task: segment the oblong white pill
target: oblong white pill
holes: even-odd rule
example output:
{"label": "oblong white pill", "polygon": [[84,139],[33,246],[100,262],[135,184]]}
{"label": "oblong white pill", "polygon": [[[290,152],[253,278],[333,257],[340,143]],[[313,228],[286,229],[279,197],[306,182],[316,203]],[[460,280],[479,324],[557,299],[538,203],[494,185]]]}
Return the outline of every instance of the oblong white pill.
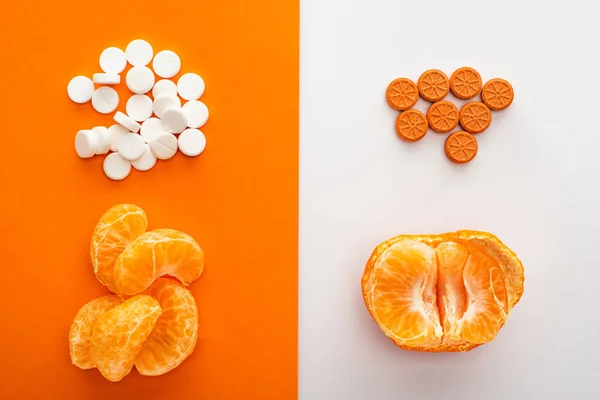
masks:
{"label": "oblong white pill", "polygon": [[172,133],[176,134],[182,132],[187,126],[187,118],[181,108],[177,107],[170,107],[165,110],[161,119],[162,124],[165,130]]}
{"label": "oblong white pill", "polygon": [[153,103],[153,108],[154,114],[160,118],[162,118],[167,108],[173,107],[177,107],[177,108],[181,107],[181,100],[176,96],[165,95],[161,95],[156,97]]}
{"label": "oblong white pill", "polygon": [[188,100],[196,100],[201,97],[204,92],[205,88],[205,83],[203,79],[198,75],[194,73],[186,73],[179,78],[177,85],[177,89],[179,94],[183,99]]}
{"label": "oblong white pill", "polygon": [[155,83],[152,92],[153,97],[156,98],[161,95],[168,95],[173,97],[177,97],[178,92],[177,91],[177,86],[172,80],[166,79],[162,79]]}
{"label": "oblong white pill", "polygon": [[98,142],[96,153],[98,155],[102,154],[106,154],[110,149],[111,145],[111,134],[107,128],[102,126],[99,126],[92,128],[92,131],[95,135]]}
{"label": "oblong white pill", "polygon": [[126,76],[126,83],[128,88],[133,92],[139,94],[144,94],[148,92],[152,89],[154,85],[155,79],[154,73],[148,68],[144,66],[138,66],[130,69]]}
{"label": "oblong white pill", "polygon": [[167,133],[162,135],[156,139],[148,143],[153,153],[158,159],[165,160],[172,158],[176,153],[178,148],[177,137],[170,133]]}
{"label": "oblong white pill", "polygon": [[205,104],[197,100],[192,100],[185,103],[182,107],[182,109],[187,118],[188,122],[188,127],[193,128],[199,128],[203,126],[207,121],[209,117],[209,110]]}
{"label": "oblong white pill", "polygon": [[94,92],[94,85],[92,81],[88,78],[84,76],[76,76],[70,80],[68,85],[67,90],[68,95],[71,100],[77,103],[82,104],[86,103],[90,101]]}
{"label": "oblong white pill", "polygon": [[115,85],[120,83],[120,75],[116,74],[100,73],[94,73],[93,76],[93,82],[97,84]]}
{"label": "oblong white pill", "polygon": [[140,171],[146,171],[152,168],[156,164],[157,158],[152,151],[150,146],[148,144],[144,144],[144,151],[141,157],[131,162],[132,166],[136,169]]}
{"label": "oblong white pill", "polygon": [[206,139],[204,135],[200,130],[196,129],[186,129],[179,135],[178,140],[178,147],[181,152],[187,156],[196,156],[202,153],[206,146]]}
{"label": "oblong white pill", "polygon": [[145,142],[148,143],[167,133],[169,133],[163,128],[162,123],[160,119],[152,117],[143,122],[141,126],[140,133]]}
{"label": "oblong white pill", "polygon": [[108,128],[108,132],[110,137],[110,150],[113,151],[117,151],[117,143],[120,136],[125,135],[130,133],[129,129],[128,129],[123,126],[119,124],[114,124],[116,125],[113,125]]}
{"label": "oblong white pill", "polygon": [[153,103],[150,97],[146,95],[140,94],[136,94],[129,98],[126,104],[126,111],[129,116],[138,122],[142,122],[146,120],[152,116],[153,110]]}
{"label": "oblong white pill", "polygon": [[105,73],[112,74],[120,74],[126,67],[127,62],[125,52],[117,47],[111,47],[106,49],[102,52],[100,56],[99,63],[101,68]]}
{"label": "oblong white pill", "polygon": [[141,157],[144,151],[144,147],[145,143],[141,136],[137,134],[133,133],[129,133],[119,137],[117,143],[117,152],[125,159],[130,161],[135,160]]}
{"label": "oblong white pill", "polygon": [[172,51],[168,50],[163,50],[157,54],[154,58],[153,63],[153,68],[156,74],[162,78],[170,78],[176,75],[180,71],[181,65],[181,61],[178,55]]}
{"label": "oblong white pill", "polygon": [[100,113],[104,114],[108,114],[114,112],[118,106],[119,102],[119,96],[115,89],[105,86],[99,88],[94,91],[92,98],[92,105],[94,109]]}
{"label": "oblong white pill", "polygon": [[153,56],[153,49],[151,45],[146,41],[141,39],[136,39],[129,43],[125,50],[127,60],[131,65],[136,66],[145,66],[149,64],[152,60]]}
{"label": "oblong white pill", "polygon": [[98,148],[98,141],[94,133],[90,130],[81,130],[76,133],[75,139],[75,149],[78,156],[82,158],[89,158],[95,155]]}
{"label": "oblong white pill", "polygon": [[103,168],[105,173],[110,179],[115,180],[121,180],[128,176],[131,171],[131,162],[125,159],[118,153],[110,153],[105,159],[103,164]]}
{"label": "oblong white pill", "polygon": [[132,132],[137,133],[140,129],[141,125],[125,114],[119,111],[117,111],[113,118],[115,121]]}

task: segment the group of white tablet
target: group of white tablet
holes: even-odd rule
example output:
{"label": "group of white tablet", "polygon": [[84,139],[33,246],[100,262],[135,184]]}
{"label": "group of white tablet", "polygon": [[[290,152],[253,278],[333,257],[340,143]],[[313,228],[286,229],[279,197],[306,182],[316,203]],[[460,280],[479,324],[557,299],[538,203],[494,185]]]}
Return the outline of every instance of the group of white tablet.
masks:
{"label": "group of white tablet", "polygon": [[[176,83],[170,79],[179,74],[181,62],[177,54],[169,50],[164,50],[154,55],[152,46],[144,40],[137,39],[129,43],[125,51],[115,47],[105,48],[100,57],[100,67],[104,73],[94,73],[92,79],[79,75],[69,82],[67,90],[69,96],[74,102],[82,104],[91,101],[94,109],[103,114],[115,113],[113,119],[118,123],[109,127],[97,127],[77,132],[75,139],[75,150],[80,157],[88,158],[98,154],[107,154],[104,163],[104,172],[110,179],[121,180],[128,176],[132,167],[142,171],[151,169],[159,159],[165,160],[174,156],[178,150],[188,156],[196,156],[203,152],[207,139],[199,129],[207,122],[209,114],[207,106],[198,100],[204,92],[205,83],[199,75],[192,73],[183,74]],[[126,74],[125,84],[133,94],[127,101],[124,113],[116,111],[120,102],[118,91],[107,85],[117,85],[121,83],[120,75],[127,66],[127,62],[133,66]],[[146,66],[152,62],[153,71]],[[162,79],[155,82],[155,74]],[[181,98],[187,101],[182,106]],[[152,91],[152,98],[146,94]],[[104,86],[95,88],[95,84]]]}

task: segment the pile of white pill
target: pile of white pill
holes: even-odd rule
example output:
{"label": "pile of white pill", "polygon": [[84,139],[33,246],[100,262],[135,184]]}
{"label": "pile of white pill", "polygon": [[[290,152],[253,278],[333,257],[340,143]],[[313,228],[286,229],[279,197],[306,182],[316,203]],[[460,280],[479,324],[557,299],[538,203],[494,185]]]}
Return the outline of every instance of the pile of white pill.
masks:
{"label": "pile of white pill", "polygon": [[[177,75],[181,68],[181,60],[177,54],[169,50],[163,50],[155,55],[152,46],[144,40],[137,39],[129,43],[125,51],[115,47],[106,48],[101,54],[99,62],[102,73],[94,73],[93,77],[77,76],[69,82],[67,90],[69,98],[77,103],[83,104],[91,101],[93,109],[103,114],[115,113],[113,119],[117,123],[107,128],[99,126],[88,130],[80,130],[75,137],[75,149],[78,157],[87,158],[97,155],[107,154],[103,166],[105,174],[113,180],[121,180],[128,176],[132,167],[141,171],[150,170],[158,161],[172,158],[178,150],[187,156],[196,156],[203,152],[207,139],[199,129],[207,122],[209,114],[207,106],[198,99],[203,95],[205,88],[204,80],[196,73],[187,73],[181,76],[176,83],[170,79]],[[125,113],[116,111],[120,102],[119,93],[111,86],[121,84],[121,75],[128,63],[132,65],[125,78],[126,87],[133,93],[126,102]],[[155,74],[162,79],[155,81]],[[152,70],[147,66],[152,62]]]}

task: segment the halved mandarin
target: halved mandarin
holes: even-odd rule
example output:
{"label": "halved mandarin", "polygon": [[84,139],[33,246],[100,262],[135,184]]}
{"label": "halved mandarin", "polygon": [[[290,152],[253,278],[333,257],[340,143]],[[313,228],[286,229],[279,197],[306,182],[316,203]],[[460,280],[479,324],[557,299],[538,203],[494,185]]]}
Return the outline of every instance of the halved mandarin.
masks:
{"label": "halved mandarin", "polygon": [[478,146],[477,141],[474,136],[467,132],[460,131],[452,134],[448,137],[445,143],[445,153],[450,160],[456,163],[466,163],[474,159],[478,151]]}
{"label": "halved mandarin", "polygon": [[388,103],[393,109],[401,111],[410,109],[416,104],[419,96],[418,90],[416,84],[408,78],[398,78],[390,83],[386,91],[386,99]]}
{"label": "halved mandarin", "polygon": [[479,94],[482,88],[482,80],[480,74],[475,69],[468,67],[461,67],[453,73],[450,79],[450,87],[453,93],[457,98],[465,100],[473,98]]}
{"label": "halved mandarin", "polygon": [[480,102],[469,102],[462,107],[459,113],[459,117],[460,123],[463,129],[468,132],[474,134],[480,133],[486,130],[490,126],[492,118],[491,112],[485,104]]}
{"label": "halved mandarin", "polygon": [[445,73],[436,69],[432,69],[424,72],[419,78],[417,84],[418,89],[421,96],[424,99],[431,102],[436,102],[442,100],[449,93],[450,87],[449,80]]}
{"label": "halved mandarin", "polygon": [[460,231],[438,235],[402,235],[391,239],[377,246],[367,264],[362,280],[363,299],[368,310],[383,332],[403,349],[432,352],[451,351],[467,351],[494,339],[504,324],[512,308],[519,300],[523,292],[523,266],[514,253],[494,236],[488,233],[473,231]]}
{"label": "halved mandarin", "polygon": [[448,133],[458,126],[459,118],[459,112],[456,106],[452,103],[448,101],[443,100],[435,103],[430,106],[427,113],[427,117],[430,128],[436,132],[441,133]]}
{"label": "halved mandarin", "polygon": [[423,138],[426,134],[428,130],[428,124],[426,116],[421,111],[412,109],[404,111],[399,115],[396,121],[396,131],[398,136],[402,139],[409,142],[414,142]]}
{"label": "halved mandarin", "polygon": [[488,107],[492,110],[497,111],[503,110],[510,106],[514,98],[514,92],[510,83],[504,79],[498,78],[494,78],[487,82],[482,89],[482,100],[485,104]]}

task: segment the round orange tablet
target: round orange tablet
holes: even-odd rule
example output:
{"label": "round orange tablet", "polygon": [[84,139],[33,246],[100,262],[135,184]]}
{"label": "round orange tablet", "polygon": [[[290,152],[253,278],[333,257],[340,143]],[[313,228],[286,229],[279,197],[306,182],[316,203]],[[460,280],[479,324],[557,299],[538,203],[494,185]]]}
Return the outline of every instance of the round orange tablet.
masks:
{"label": "round orange tablet", "polygon": [[456,163],[466,163],[472,160],[476,156],[478,149],[478,145],[474,136],[467,132],[460,131],[452,134],[448,137],[445,143],[445,153],[450,160]]}
{"label": "round orange tablet", "polygon": [[431,105],[428,110],[427,117],[429,125],[435,132],[442,133],[446,133],[451,131],[458,125],[459,119],[459,112],[456,106],[451,102],[442,100]]}
{"label": "round orange tablet", "polygon": [[408,110],[401,113],[396,120],[396,131],[399,137],[404,140],[410,142],[418,141],[424,137],[428,130],[428,124],[426,116],[421,111],[415,110]]}
{"label": "round orange tablet", "polygon": [[487,82],[482,89],[482,99],[486,106],[493,110],[498,111],[506,109],[512,102],[514,98],[514,92],[510,83],[504,79],[498,78],[494,78]]}
{"label": "round orange tablet", "polygon": [[484,104],[480,102],[469,102],[462,107],[459,114],[460,123],[463,129],[468,132],[474,134],[483,132],[489,127],[492,119],[492,115],[490,109]]}
{"label": "round orange tablet", "polygon": [[386,91],[386,99],[389,105],[394,109],[401,111],[411,109],[416,103],[419,96],[417,87],[415,83],[409,79],[405,78],[398,78],[391,82]]}
{"label": "round orange tablet", "polygon": [[470,99],[478,95],[482,88],[482,80],[480,74],[475,69],[468,67],[463,67],[456,70],[452,75],[450,79],[450,87],[454,95],[459,98],[465,100]]}
{"label": "round orange tablet", "polygon": [[436,69],[431,69],[423,73],[418,80],[417,84],[420,95],[426,100],[432,102],[436,102],[442,100],[449,93],[450,87],[449,80],[445,73]]}

